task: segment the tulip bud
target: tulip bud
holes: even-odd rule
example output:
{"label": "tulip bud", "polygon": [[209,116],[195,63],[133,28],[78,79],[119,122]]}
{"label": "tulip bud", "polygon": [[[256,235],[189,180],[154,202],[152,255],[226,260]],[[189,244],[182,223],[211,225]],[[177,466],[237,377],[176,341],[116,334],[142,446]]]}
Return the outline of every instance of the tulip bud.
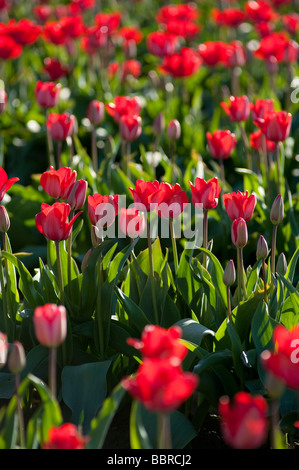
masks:
{"label": "tulip bud", "polygon": [[67,203],[71,206],[72,210],[78,210],[82,208],[85,202],[86,198],[86,193],[88,185],[87,181],[80,179],[82,180],[77,180],[73,185],[67,200]]}
{"label": "tulip bud", "polygon": [[277,225],[281,223],[283,219],[284,215],[284,206],[283,199],[281,194],[279,194],[275,199],[272,205],[270,213],[270,219],[272,223],[272,224]]}
{"label": "tulip bud", "polygon": [[165,128],[165,118],[163,113],[161,111],[155,119],[153,123],[153,134],[156,136],[161,135]]}
{"label": "tulip bud", "polygon": [[247,244],[248,238],[248,234],[246,222],[243,218],[238,218],[233,221],[231,231],[231,237],[234,244],[237,248],[242,248]]}
{"label": "tulip bud", "polygon": [[67,315],[66,310],[64,306],[58,306],[54,304],[46,304],[46,305],[35,308],[33,319],[34,327],[36,336],[38,340],[43,346],[50,347],[56,347],[63,343],[66,337],[67,331]]}
{"label": "tulip bud", "polygon": [[85,270],[86,270],[88,266],[88,262],[93,250],[91,247],[86,253],[84,256],[84,257],[81,264],[81,270],[83,274]]}
{"label": "tulip bud", "polygon": [[170,121],[167,130],[167,137],[171,140],[177,140],[180,138],[181,132],[181,128],[180,124],[178,120],[174,119],[175,120]]}
{"label": "tulip bud", "polygon": [[15,341],[12,346],[12,348],[9,354],[8,361],[8,366],[10,371],[14,374],[19,374],[24,368],[26,364],[26,359],[25,352],[23,346],[19,341]]}
{"label": "tulip bud", "polygon": [[236,275],[234,263],[232,259],[228,262],[228,263],[224,271],[223,276],[223,281],[226,286],[230,286],[234,284],[236,277]]}
{"label": "tulip bud", "polygon": [[104,103],[101,102],[97,100],[92,100],[89,104],[88,106],[86,115],[92,125],[96,126],[100,124],[103,121],[104,117],[105,108]]}
{"label": "tulip bud", "polygon": [[142,129],[141,124],[142,120],[140,116],[137,116],[123,115],[120,120],[119,125],[119,129],[121,137],[124,141],[134,142],[140,135],[142,131]]}
{"label": "tulip bud", "polygon": [[92,225],[91,230],[91,241],[94,248],[98,247],[102,241],[102,237],[100,235],[100,228],[95,225]]}
{"label": "tulip bud", "polygon": [[256,253],[257,260],[262,259],[266,259],[266,258],[268,255],[268,246],[266,241],[264,237],[261,235],[258,241]]}
{"label": "tulip bud", "polygon": [[7,358],[8,346],[7,335],[4,333],[0,332],[0,368],[4,366],[6,363]]}
{"label": "tulip bud", "polygon": [[286,274],[287,268],[287,263],[286,258],[284,254],[285,253],[281,253],[278,258],[277,261],[276,268],[276,272],[281,274],[284,275]]}
{"label": "tulip bud", "polygon": [[6,232],[9,230],[10,226],[10,219],[6,209],[4,206],[0,205],[0,231],[2,232]]}

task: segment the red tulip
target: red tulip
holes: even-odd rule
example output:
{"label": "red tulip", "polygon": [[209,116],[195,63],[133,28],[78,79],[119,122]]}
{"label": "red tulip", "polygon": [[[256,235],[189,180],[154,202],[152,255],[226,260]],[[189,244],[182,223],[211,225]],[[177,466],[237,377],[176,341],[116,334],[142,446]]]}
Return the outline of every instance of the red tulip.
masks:
{"label": "red tulip", "polygon": [[[282,32],[274,32],[261,39],[258,49],[254,51],[254,55],[258,58],[262,60],[268,61],[275,58],[277,62],[288,61],[293,61],[294,59],[292,51],[290,51],[290,56],[287,60],[287,55],[289,44],[289,39],[286,33]],[[297,56],[296,51],[295,53],[295,59]]]}
{"label": "red tulip", "polygon": [[114,102],[111,102],[105,105],[107,111],[113,118],[116,123],[119,123],[120,119],[123,115],[128,115],[132,116],[139,115],[141,108],[136,98],[132,97],[133,98],[122,96],[118,96],[114,98]]}
{"label": "red tulip", "polygon": [[177,140],[180,138],[181,134],[181,127],[179,121],[175,119],[174,119],[170,121],[167,128],[167,137],[171,140]]}
{"label": "red tulip", "polygon": [[292,115],[285,111],[276,111],[268,115],[267,115],[265,119],[259,121],[262,132],[265,134],[267,139],[271,141],[276,142],[284,141],[289,135],[291,127],[292,121]]}
{"label": "red tulip", "polygon": [[19,181],[19,178],[17,177],[9,178],[9,180],[5,171],[1,166],[0,169],[0,200],[1,202],[4,197],[5,193],[10,189],[13,184]]}
{"label": "red tulip", "polygon": [[141,211],[149,211],[153,210],[149,201],[150,196],[159,189],[159,181],[150,182],[139,179],[136,182],[135,189],[129,188],[130,191],[134,200],[134,204],[136,208]]}
{"label": "red tulip", "polygon": [[228,193],[223,195],[223,200],[226,211],[229,217],[233,220],[237,219],[241,217],[246,221],[250,220],[253,214],[254,209],[256,205],[256,197],[254,194],[248,195],[248,191],[244,192],[237,191],[239,192]]}
{"label": "red tulip", "polygon": [[231,229],[231,236],[233,244],[238,248],[242,248],[247,245],[248,238],[248,234],[246,222],[243,218],[239,218],[234,220],[233,221]]}
{"label": "red tulip", "polygon": [[121,28],[120,28],[118,32],[118,36],[122,39],[124,49],[127,49],[132,41],[134,44],[138,44],[142,41],[143,37],[143,34],[137,26],[125,26]]}
{"label": "red tulip", "polygon": [[[256,131],[249,136],[249,142],[252,147],[258,150],[264,150],[263,147],[263,134],[260,128],[258,131]],[[265,147],[266,152],[274,152],[275,150],[275,143],[265,138],[266,149]]]}
{"label": "red tulip", "polygon": [[7,211],[5,207],[6,206],[0,205],[0,232],[5,233],[9,230],[10,226],[10,219]]}
{"label": "red tulip", "polygon": [[138,61],[134,59],[129,59],[124,61],[121,65],[121,79],[124,80],[129,76],[136,78],[137,78],[141,75],[142,69],[141,62]]}
{"label": "red tulip", "polygon": [[68,167],[62,167],[57,170],[54,169],[53,166],[50,166],[50,170],[44,172],[41,176],[40,183],[43,188],[52,198],[57,199],[67,199],[75,181],[77,176],[77,172]]}
{"label": "red tulip", "polygon": [[79,15],[75,15],[73,16],[65,16],[61,18],[60,18],[59,22],[66,37],[68,38],[75,39],[81,36],[85,31],[85,27],[81,16]]}
{"label": "red tulip", "polygon": [[55,107],[58,103],[59,99],[59,93],[62,85],[51,82],[46,82],[38,81],[35,88],[35,95],[37,103],[42,107],[49,108]]}
{"label": "red tulip", "polygon": [[140,116],[123,115],[120,119],[119,124],[119,129],[121,138],[126,141],[132,142],[136,140],[141,134],[142,130],[141,124],[142,120]]}
{"label": "red tulip", "polygon": [[14,39],[9,36],[4,34],[0,34],[0,58],[4,60],[14,59],[20,56],[22,52],[22,46],[17,43]]}
{"label": "red tulip", "polygon": [[75,122],[75,116],[65,113],[60,114],[56,113],[52,113],[48,115],[47,126],[49,130],[51,137],[55,140],[64,140],[73,133],[74,126]]}
{"label": "red tulip", "polygon": [[142,357],[146,359],[164,359],[174,357],[182,360],[186,357],[188,350],[184,344],[179,341],[182,334],[181,328],[175,326],[165,329],[156,325],[147,325],[142,332],[141,340],[133,338],[128,338],[127,343],[142,353]]}
{"label": "red tulip", "polygon": [[222,10],[218,9],[219,8],[216,8],[212,9],[212,16],[215,22],[221,25],[222,25],[230,27],[237,27],[246,20],[246,15],[244,11],[238,8],[226,8]]}
{"label": "red tulip", "polygon": [[42,28],[34,22],[26,18],[17,21],[13,19],[9,20],[7,27],[7,34],[15,40],[19,45],[24,46],[35,43],[42,31]]}
{"label": "red tulip", "polygon": [[8,351],[9,346],[7,336],[5,333],[0,332],[0,368],[1,368],[6,364]]}
{"label": "red tulip", "polygon": [[202,206],[204,210],[214,209],[218,204],[218,200],[221,190],[217,176],[207,181],[202,178],[196,177],[194,186],[189,180],[192,193],[192,202],[196,208],[198,204],[199,209]]}
{"label": "red tulip", "polygon": [[212,134],[209,132],[206,134],[208,146],[209,151],[213,158],[220,159],[225,159],[229,158],[236,145],[237,141],[236,140],[235,135],[228,130],[217,130]]}
{"label": "red tulip", "polygon": [[262,21],[267,22],[278,20],[279,16],[271,7],[267,1],[261,0],[248,0],[245,5],[245,11],[247,15],[248,19],[254,23]]}
{"label": "red tulip", "polygon": [[46,72],[51,80],[57,80],[66,75],[70,72],[69,68],[62,65],[60,61],[58,60],[47,57],[44,61],[44,68],[45,72]]}
{"label": "red tulip", "polygon": [[86,194],[88,185],[87,181],[86,181],[82,179],[75,181],[75,182],[72,187],[67,199],[67,203],[70,205],[72,210],[78,210],[82,208],[84,206],[86,198]]}
{"label": "red tulip", "polygon": [[47,304],[35,308],[33,319],[34,328],[36,337],[39,342],[44,346],[49,347],[56,347],[63,343],[66,337],[67,331],[67,315],[65,307],[62,305],[58,306],[55,304]]}
{"label": "red tulip", "polygon": [[237,67],[241,67],[245,65],[247,56],[245,49],[242,43],[237,40],[227,44],[222,42],[221,46],[221,51],[222,55],[221,60],[224,66],[231,68]]}
{"label": "red tulip", "polygon": [[190,2],[185,4],[169,5],[161,7],[156,15],[156,21],[161,24],[167,24],[168,21],[172,19],[184,20],[193,21],[198,19],[199,13],[197,8],[194,3]]}
{"label": "red tulip", "polygon": [[5,111],[7,104],[7,93],[2,89],[0,89],[0,114],[1,114]]}
{"label": "red tulip", "polygon": [[52,14],[52,7],[49,5],[38,5],[33,8],[33,12],[37,19],[38,19],[40,23],[44,23],[48,20],[49,20]]}
{"label": "red tulip", "polygon": [[182,212],[185,208],[188,203],[188,198],[187,194],[183,191],[177,182],[174,186],[168,183],[161,182],[159,186],[159,189],[149,197],[149,201],[157,211],[160,218],[167,219],[172,219],[178,217]]}
{"label": "red tulip", "polygon": [[188,372],[185,373],[181,368],[181,361],[175,357],[168,359],[145,359],[138,369],[135,377],[130,377],[126,378],[121,381],[122,386],[136,399],[142,402],[145,407],[150,410],[156,412],[168,412],[177,409],[184,401],[188,399],[195,390],[198,384],[198,378],[195,374]]}
{"label": "red tulip", "polygon": [[164,57],[162,64],[159,68],[162,73],[168,74],[174,77],[180,78],[190,76],[196,73],[199,69],[201,65],[202,61],[198,53],[194,50],[190,48],[186,47],[182,47],[180,51],[169,55]]}
{"label": "red tulip", "polygon": [[60,21],[47,21],[44,26],[43,29],[43,35],[45,40],[55,45],[63,45],[65,44],[67,40],[67,36],[62,26],[59,22]]}
{"label": "red tulip", "polygon": [[198,48],[198,51],[202,60],[203,60],[204,64],[211,67],[219,64],[222,60],[222,49],[223,43],[219,41],[207,41],[207,42],[200,44]]}
{"label": "red tulip", "polygon": [[36,227],[40,232],[43,235],[48,239],[55,241],[65,240],[69,237],[74,223],[77,218],[82,212],[78,212],[68,223],[68,217],[70,213],[71,209],[70,205],[66,203],[62,202],[56,202],[51,206],[47,204],[43,203],[41,206],[41,212],[36,215],[35,218]]}
{"label": "red tulip", "polygon": [[85,449],[88,441],[88,438],[81,436],[80,432],[78,432],[77,427],[73,424],[69,423],[65,423],[59,427],[54,427],[50,428],[48,438],[42,445],[43,449]]}
{"label": "red tulip", "polygon": [[101,28],[105,27],[106,28],[107,28],[109,34],[110,34],[115,31],[119,27],[121,19],[121,15],[120,12],[113,12],[111,13],[99,13],[95,15],[95,23]]}
{"label": "red tulip", "polygon": [[284,325],[278,325],[274,330],[273,338],[274,344],[274,351],[264,351],[261,355],[261,362],[266,371],[272,374],[284,383],[288,387],[299,391],[299,376],[298,372],[299,366],[299,326],[297,325],[289,330]]}
{"label": "red tulip", "polygon": [[119,221],[120,230],[127,236],[131,238],[131,239],[136,238],[141,235],[144,231],[145,227],[145,218],[143,213],[134,208],[122,208],[120,212]]}
{"label": "red tulip", "polygon": [[95,5],[95,0],[71,0],[70,5],[70,10],[72,14],[81,14],[86,10],[92,9]]}
{"label": "red tulip", "polygon": [[274,112],[274,100],[272,99],[257,99],[255,102],[250,104],[252,118],[254,122],[258,127],[259,125],[260,119],[266,119],[267,116],[273,112]]}
{"label": "red tulip", "polygon": [[284,27],[286,28],[289,33],[295,35],[297,32],[299,28],[299,14],[297,13],[290,13],[288,14],[284,14],[282,17]]}
{"label": "red tulip", "polygon": [[81,47],[88,55],[92,55],[98,53],[99,49],[107,46],[108,34],[108,29],[102,28],[97,25],[91,26],[86,28],[84,35],[81,40]]}
{"label": "red tulip", "polygon": [[92,100],[89,104],[87,108],[86,116],[89,120],[92,125],[97,126],[103,121],[104,118],[105,104],[98,100]]}
{"label": "red tulip", "polygon": [[119,195],[105,195],[103,196],[97,193],[92,196],[88,196],[88,216],[91,224],[95,226],[99,224],[102,227],[107,227],[111,226],[114,222],[115,218],[118,213],[118,207]]}
{"label": "red tulip", "polygon": [[155,31],[148,34],[146,39],[146,43],[148,51],[152,54],[158,57],[163,57],[174,53],[178,45],[178,38],[176,34],[173,34],[166,31]]}
{"label": "red tulip", "polygon": [[246,95],[239,97],[235,97],[231,96],[229,100],[229,105],[225,102],[219,103],[229,117],[232,122],[238,122],[247,120],[250,114],[250,101]]}
{"label": "red tulip", "polygon": [[260,395],[252,396],[246,392],[241,391],[236,394],[232,403],[226,395],[220,398],[218,409],[221,417],[221,426],[223,438],[228,445],[236,449],[255,449],[261,447],[264,443],[268,434],[268,421],[267,417],[268,411],[268,406],[264,397]]}
{"label": "red tulip", "polygon": [[176,34],[178,37],[183,38],[186,40],[190,40],[196,36],[197,36],[200,31],[200,26],[196,23],[192,21],[188,20],[170,19],[166,24],[166,30],[167,32],[172,34]]}

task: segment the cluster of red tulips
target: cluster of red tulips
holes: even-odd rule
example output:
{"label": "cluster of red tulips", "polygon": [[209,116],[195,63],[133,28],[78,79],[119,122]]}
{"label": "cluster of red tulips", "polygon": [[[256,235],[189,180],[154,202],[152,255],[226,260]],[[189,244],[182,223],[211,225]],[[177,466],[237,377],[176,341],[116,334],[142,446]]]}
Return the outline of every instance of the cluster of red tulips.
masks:
{"label": "cluster of red tulips", "polygon": [[[57,352],[61,347],[64,355],[71,330],[68,297],[71,287],[71,279],[73,236],[80,220],[87,216],[90,247],[75,274],[81,282],[87,272],[87,283],[95,279],[99,290],[89,320],[97,324],[100,348],[86,347],[102,360],[108,359],[103,352],[106,333],[103,329],[108,313],[98,310],[106,275],[112,287],[108,292],[112,298],[117,290],[125,305],[126,346],[133,348],[134,368],[129,365],[119,384],[131,399],[157,420],[157,448],[170,449],[173,443],[172,414],[186,405],[188,415],[204,396],[205,384],[197,370],[229,338],[234,372],[241,389],[236,393],[220,395],[217,411],[225,445],[237,449],[252,449],[268,445],[279,448],[276,417],[270,419],[285,388],[299,394],[299,326],[292,320],[279,321],[286,290],[290,294],[290,308],[298,319],[298,290],[288,276],[296,266],[298,247],[289,268],[280,265],[282,258],[277,259],[277,231],[285,216],[285,171],[281,155],[298,117],[290,112],[290,85],[299,55],[299,47],[296,39],[299,29],[299,15],[288,11],[292,0],[247,0],[241,8],[221,1],[221,8],[207,7],[210,24],[221,32],[218,39],[201,42],[206,10],[196,3],[162,5],[155,14],[154,28],[146,34],[137,24],[127,24],[125,13],[120,11],[99,12],[95,0],[71,0],[65,4],[52,4],[47,0],[33,6],[34,19],[10,17],[14,5],[8,0],[0,0],[0,60],[17,62],[30,47],[40,45],[65,51],[69,62],[46,56],[34,87],[35,102],[44,118],[48,166],[40,175],[38,192],[46,196],[39,212],[35,214],[35,228],[44,238],[51,258],[52,241],[56,247],[55,269],[47,281],[57,286],[57,303],[48,301],[31,309],[31,325],[35,341],[49,351],[48,400],[57,401]],[[215,70],[228,71],[228,80],[217,103],[221,116],[216,129],[211,125],[204,135],[206,151],[213,170],[193,172],[180,181],[176,146],[183,135],[185,123],[174,117],[165,125],[165,112],[148,113],[141,93],[130,93],[130,80],[142,77],[144,65],[137,53],[142,43],[151,67],[148,77],[158,93],[162,90],[168,95],[178,88],[179,102],[187,104],[190,91],[185,82],[205,69],[212,77]],[[122,206],[122,191],[97,191],[75,166],[74,149],[81,123],[69,108],[60,112],[61,97],[66,77],[70,84],[75,62],[82,56],[88,59],[87,69],[99,74],[102,97],[88,95],[88,104],[83,113],[91,132],[90,148],[90,176],[97,182],[103,175],[99,153],[97,131],[108,123],[119,138],[118,162],[126,192],[132,198],[133,204]],[[20,385],[20,376],[26,365],[25,349],[19,340],[11,340],[9,296],[5,296],[13,266],[21,277],[21,288],[30,275],[9,247],[10,216],[3,201],[19,177],[9,177],[4,168],[0,166],[0,230],[3,235],[3,253],[0,249],[0,277],[5,331],[0,332],[0,367],[6,366],[16,379],[16,390]],[[228,184],[230,159],[237,148],[241,149],[246,175],[258,174],[259,184],[266,181],[265,193],[270,194],[270,185],[276,187],[274,200],[266,199],[272,242],[270,251],[265,237],[259,233],[256,249],[256,266],[245,269],[243,251],[249,241],[248,227],[253,221],[259,197],[252,188],[234,189]],[[222,301],[225,308],[224,320],[203,324],[192,304],[188,313],[196,325],[204,329],[198,345],[191,334],[191,340],[179,321],[167,328],[161,325],[159,303],[165,294],[157,295],[157,285],[162,292],[168,282],[175,293],[169,304],[178,309],[185,303],[183,288],[198,301],[193,279],[202,285],[201,305],[211,303],[211,312],[216,311]],[[94,447],[99,430],[106,418],[104,410],[88,436],[69,422],[49,425],[38,446],[46,449],[85,449]],[[123,291],[111,282],[123,267],[122,280],[130,277],[130,269],[140,277],[139,283],[129,278],[142,298],[144,274],[135,251],[136,243],[145,233],[147,264],[154,321],[140,330],[145,317],[140,300],[127,298],[129,282]],[[222,267],[214,255],[209,232],[209,215],[223,208],[228,220],[232,247],[236,252],[237,271],[232,258]],[[202,214],[202,246],[184,252],[180,259],[174,225],[186,211],[188,205]],[[166,172],[161,176],[155,164],[148,164],[151,172],[143,178],[140,168],[145,159],[132,151],[150,128],[154,151],[162,135],[170,146]],[[258,310],[260,304],[265,310],[263,328],[273,328],[273,337],[260,343],[249,366],[246,348],[251,348],[256,338],[243,338],[250,328],[248,318],[244,327],[240,327],[242,311]],[[156,215],[159,222],[167,221],[170,229],[171,263],[169,268],[167,250],[162,274],[156,271],[149,221]],[[259,98],[243,93],[240,77],[243,69],[256,60],[262,61],[269,78],[268,93]],[[114,239],[128,238],[127,258],[107,275],[115,245],[104,259],[108,230],[117,223],[120,230]],[[256,376],[266,375],[264,393],[254,393],[246,388],[243,372],[244,363],[250,372],[258,364]],[[281,65],[288,74],[288,95],[284,107],[274,97]],[[17,391],[16,399],[19,429],[19,447],[27,447],[21,398]],[[210,324],[218,328],[211,351],[205,351],[201,343],[203,336],[211,334]],[[244,45],[238,38],[238,32],[252,29],[257,40]],[[8,110],[9,90],[0,89],[0,115]],[[68,292],[62,274],[61,246],[65,251],[67,260]],[[112,95],[107,83],[119,80],[121,90],[129,93]],[[142,418],[137,404],[132,406],[131,422]],[[34,281],[28,282],[28,293],[34,297]],[[293,429],[299,428],[299,421],[292,416]],[[140,338],[130,336],[136,325]],[[270,308],[279,312],[274,319],[268,312]],[[121,323],[116,306],[112,314]],[[130,322],[132,310],[135,316],[132,330]],[[120,48],[123,60],[115,60]],[[37,388],[43,387],[31,377]],[[182,275],[187,276],[182,289]],[[24,318],[27,305],[22,305]],[[216,298],[219,288],[221,301]],[[63,152],[66,143],[69,152]]]}

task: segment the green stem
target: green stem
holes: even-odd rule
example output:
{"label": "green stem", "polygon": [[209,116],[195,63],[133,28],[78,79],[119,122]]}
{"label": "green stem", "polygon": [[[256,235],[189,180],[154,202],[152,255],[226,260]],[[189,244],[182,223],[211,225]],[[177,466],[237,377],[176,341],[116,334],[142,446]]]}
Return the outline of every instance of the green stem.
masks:
{"label": "green stem", "polygon": [[51,347],[49,350],[49,384],[51,392],[53,397],[56,398],[56,361],[57,351],[55,347]]}
{"label": "green stem", "polygon": [[244,296],[246,300],[247,297],[247,292],[245,278],[245,274],[243,258],[243,248],[240,248],[240,262],[241,280],[242,288],[243,292],[243,296]]}
{"label": "green stem", "polygon": [[98,163],[97,158],[98,160],[97,150],[97,146],[96,131],[95,127],[92,128],[91,143],[92,161],[94,171],[97,173],[98,169]]}
{"label": "green stem", "polygon": [[241,287],[242,282],[241,279],[241,267],[240,254],[240,250],[241,249],[237,248],[237,293],[238,303],[240,303],[242,298]]}
{"label": "green stem", "polygon": [[230,292],[230,288],[231,287],[227,286],[227,308],[228,318],[231,324],[233,324],[232,318],[231,303]]}
{"label": "green stem", "polygon": [[20,378],[19,374],[15,374],[15,391],[17,403],[17,410],[19,422],[19,431],[20,443],[20,447],[24,449],[26,448],[25,432],[24,419],[23,412],[21,402],[21,398],[19,394]]}
{"label": "green stem", "polygon": [[[206,249],[207,249],[208,243],[208,211],[209,210],[205,209],[203,211],[203,248]],[[203,265],[205,269],[207,266],[207,257],[206,253],[203,253]]]}
{"label": "green stem", "polygon": [[223,184],[223,186],[224,188],[226,183],[225,180],[225,172],[224,163],[223,159],[220,159],[220,174],[221,180]]}
{"label": "green stem", "polygon": [[97,329],[99,341],[99,348],[100,356],[104,358],[104,328],[102,318],[102,312],[101,293],[103,278],[102,260],[100,256],[98,261],[97,268],[97,274],[98,284],[97,282],[98,289],[97,294],[96,315]]}
{"label": "green stem", "polygon": [[[6,276],[7,294],[7,298],[9,305],[9,311],[12,312],[13,310],[13,306],[11,290],[11,283],[10,274],[8,266],[8,260],[5,258],[4,260]],[[6,253],[7,251],[7,235],[4,231],[2,234],[3,244],[3,249]]]}
{"label": "green stem", "polygon": [[175,163],[174,159],[175,155],[174,149],[175,145],[173,139],[170,144],[170,151],[171,169],[171,184],[174,184],[174,173]]}
{"label": "green stem", "polygon": [[170,449],[172,448],[171,441],[171,433],[170,422],[170,418],[169,414],[164,413],[160,412],[162,413],[158,413],[158,449]]}
{"label": "green stem", "polygon": [[252,159],[249,142],[248,139],[244,126],[242,122],[239,122],[239,126],[243,142],[245,148],[247,163],[248,169],[252,170]]}
{"label": "green stem", "polygon": [[172,244],[173,256],[174,260],[175,274],[177,274],[178,270],[178,256],[176,243],[175,238],[174,227],[173,220],[171,219],[169,220],[170,228],[171,240]]}
{"label": "green stem", "polygon": [[262,263],[262,272],[264,287],[264,299],[266,304],[268,304],[267,289],[266,272],[266,268],[265,261],[263,258]]}
{"label": "green stem", "polygon": [[48,161],[50,167],[51,165],[54,169],[56,168],[55,161],[54,153],[53,140],[47,126],[46,125],[47,140],[48,156]]}
{"label": "green stem", "polygon": [[64,288],[63,277],[61,260],[60,251],[60,243],[59,241],[55,241],[56,250],[57,260],[57,266],[59,283],[60,297],[60,301],[63,306],[64,304]]}
{"label": "green stem", "polygon": [[62,142],[63,141],[59,140],[57,142],[57,167],[60,168],[63,166],[62,163],[62,158],[61,160],[62,152]]}
{"label": "green stem", "polygon": [[[68,250],[67,248],[68,256],[68,285],[70,290],[71,288],[71,272],[72,254],[72,231],[71,229],[70,235],[67,241],[68,245]],[[69,220],[72,220],[74,213],[72,210],[70,213]]]}
{"label": "green stem", "polygon": [[3,309],[4,322],[7,336],[10,338],[10,328],[8,315],[7,306],[7,302],[5,284],[4,274],[3,269],[3,265],[2,260],[3,262],[1,247],[0,249],[0,281],[2,297]]}
{"label": "green stem", "polygon": [[277,225],[273,225],[272,241],[271,256],[271,270],[272,274],[275,274],[275,257],[276,247],[277,229]]}
{"label": "green stem", "polygon": [[276,143],[275,148],[276,163],[277,171],[277,180],[278,190],[278,194],[281,194],[281,174],[280,157],[280,148],[279,143]]}
{"label": "green stem", "polygon": [[147,235],[148,245],[149,255],[150,275],[151,289],[152,293],[152,297],[154,309],[156,324],[159,325],[159,317],[158,313],[156,297],[155,292],[155,286],[154,281],[155,283],[154,274],[154,269],[153,260],[152,247],[150,233],[150,227],[148,217],[147,218]]}

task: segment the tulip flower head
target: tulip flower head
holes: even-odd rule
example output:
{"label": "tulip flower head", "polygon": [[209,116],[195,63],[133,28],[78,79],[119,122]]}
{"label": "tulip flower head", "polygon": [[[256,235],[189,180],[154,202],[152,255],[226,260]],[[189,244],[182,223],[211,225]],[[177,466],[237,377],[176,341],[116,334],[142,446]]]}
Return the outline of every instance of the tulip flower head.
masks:
{"label": "tulip flower head", "polygon": [[169,412],[178,408],[195,390],[198,384],[198,377],[194,374],[190,372],[183,372],[181,365],[181,361],[177,358],[172,357],[165,359],[156,358],[152,359],[145,359],[139,368],[135,376],[122,379],[122,386],[131,394],[133,398],[143,403],[146,408],[155,412]]}
{"label": "tulip flower head", "polygon": [[41,212],[35,216],[35,220],[36,226],[40,233],[45,236],[45,238],[55,241],[59,241],[66,240],[70,236],[73,224],[77,218],[82,212],[78,212],[69,222],[68,219],[71,209],[70,205],[66,203],[62,202],[57,202],[52,205],[50,205],[43,203],[41,206]]}
{"label": "tulip flower head", "polygon": [[67,199],[69,195],[76,180],[77,172],[68,167],[62,167],[57,170],[55,170],[53,166],[50,166],[50,170],[44,172],[41,176],[40,183],[43,188],[52,198],[57,199]]}
{"label": "tulip flower head", "polygon": [[219,103],[229,117],[232,122],[246,121],[250,115],[250,102],[247,96],[246,95],[239,97],[230,96],[229,103],[223,102]]}
{"label": "tulip flower head", "polygon": [[66,337],[67,331],[67,315],[65,307],[62,305],[58,306],[54,304],[48,304],[35,308],[33,319],[34,328],[37,340],[44,346],[51,348],[57,347],[62,344]]}
{"label": "tulip flower head", "polygon": [[159,216],[164,219],[172,219],[178,217],[183,211],[189,202],[187,194],[182,190],[180,185],[177,182],[174,186],[168,183],[161,182],[158,190],[150,196],[149,200],[150,204],[153,204]]}
{"label": "tulip flower head", "polygon": [[169,122],[167,129],[167,137],[171,140],[177,140],[180,138],[181,132],[181,128],[180,124],[178,120],[174,119]]}
{"label": "tulip flower head", "polygon": [[0,232],[6,233],[9,230],[10,226],[10,219],[6,209],[5,206],[1,205],[0,206]]}
{"label": "tulip flower head", "polygon": [[281,223],[283,221],[284,213],[284,205],[283,198],[281,194],[278,194],[275,199],[271,207],[270,215],[270,219],[273,225],[277,225]]}
{"label": "tulip flower head", "polygon": [[111,226],[114,222],[117,214],[118,214],[118,207],[119,195],[105,195],[103,196],[97,193],[96,194],[88,196],[88,216],[90,221],[93,226],[97,226],[102,228]]}
{"label": "tulip flower head", "polygon": [[260,120],[260,126],[267,139],[274,142],[280,142],[285,140],[289,135],[291,127],[292,121],[292,114],[285,111],[276,111],[267,115],[265,119]]}
{"label": "tulip flower head", "polygon": [[75,116],[67,113],[57,114],[59,113],[52,113],[48,115],[47,126],[52,139],[57,140],[64,140],[72,134],[74,129],[75,123]]}
{"label": "tulip flower head", "polygon": [[235,449],[255,449],[261,447],[264,443],[268,434],[268,418],[267,420],[268,406],[264,397],[260,395],[252,396],[246,392],[238,392],[234,397],[232,403],[226,395],[220,398],[218,409],[221,417],[221,426],[223,438],[229,446]]}
{"label": "tulip flower head", "polygon": [[186,47],[182,47],[180,51],[169,55],[165,56],[159,69],[162,73],[167,74],[173,77],[180,78],[191,76],[197,72],[202,64],[202,60],[198,52],[190,48]]}
{"label": "tulip flower head", "polygon": [[289,330],[282,325],[278,325],[274,330],[273,337],[274,351],[264,350],[261,355],[261,362],[265,370],[269,373],[273,375],[281,381],[288,387],[295,390],[299,391],[299,326],[297,325]]}
{"label": "tulip flower head", "polygon": [[5,110],[7,105],[7,94],[4,89],[0,89],[0,114],[4,113]]}
{"label": "tulip flower head", "polygon": [[144,329],[140,340],[133,338],[128,338],[127,343],[142,353],[143,358],[159,358],[163,359],[171,357],[175,357],[183,360],[187,354],[188,351],[185,345],[178,340],[181,338],[182,332],[179,327],[174,326],[168,329],[165,329],[156,325],[147,325]]}
{"label": "tulip flower head", "polygon": [[13,184],[19,181],[19,179],[18,177],[8,178],[7,174],[3,168],[1,166],[0,168],[0,200],[1,202],[4,197],[5,193],[10,189]]}
{"label": "tulip flower head", "polygon": [[88,438],[82,436],[75,425],[70,423],[66,423],[58,427],[52,427],[49,431],[48,439],[43,443],[43,449],[80,449],[85,449],[88,442]]}
{"label": "tulip flower head", "polygon": [[213,134],[208,131],[206,135],[207,139],[208,149],[212,157],[216,159],[225,159],[229,158],[235,147],[237,142],[234,134],[227,130],[216,130]]}
{"label": "tulip flower head", "polygon": [[243,218],[239,218],[234,220],[232,224],[231,231],[231,236],[233,244],[238,248],[242,248],[247,244],[248,238],[248,234],[246,222]]}
{"label": "tulip flower head", "polygon": [[144,231],[145,227],[145,218],[144,213],[140,212],[134,208],[122,208],[120,211],[119,221],[119,225],[120,229],[124,234],[132,239],[136,238],[141,235]]}
{"label": "tulip flower head", "polygon": [[237,219],[241,217],[246,221],[250,220],[253,214],[256,204],[256,197],[254,194],[248,195],[248,191],[243,192],[239,191],[238,192],[228,193],[223,195],[223,200],[226,211],[231,220]]}
{"label": "tulip flower head", "polygon": [[9,348],[7,336],[5,333],[0,332],[0,368],[4,366],[6,363],[8,351],[8,346]]}
{"label": "tulip flower head", "polygon": [[61,85],[57,83],[51,82],[46,82],[38,81],[35,90],[35,94],[36,100],[39,105],[44,108],[50,108],[54,107],[58,104]]}
{"label": "tulip flower head", "polygon": [[88,185],[87,181],[86,181],[82,179],[75,181],[75,182],[72,187],[67,199],[67,203],[70,205],[72,210],[78,210],[82,208],[84,206],[86,198],[86,194]]}
{"label": "tulip flower head", "polygon": [[132,142],[138,139],[138,138],[141,134],[142,130],[141,124],[142,122],[141,117],[137,115],[122,115],[119,121],[119,129],[121,137],[124,141]]}
{"label": "tulip flower head", "polygon": [[159,181],[150,182],[139,179],[136,182],[135,188],[129,188],[130,191],[134,200],[135,208],[141,211],[151,211],[155,207],[152,207],[149,201],[150,196],[159,189]]}
{"label": "tulip flower head", "polygon": [[141,109],[141,107],[137,99],[134,97],[116,96],[113,102],[107,103],[105,106],[106,110],[116,123],[119,123],[122,116],[126,115],[133,116],[139,116]]}
{"label": "tulip flower head", "polygon": [[207,181],[202,178],[196,177],[194,185],[189,181],[190,186],[192,193],[192,201],[195,207],[202,208],[207,210],[214,209],[218,204],[218,200],[221,190],[217,176]]}
{"label": "tulip flower head", "polygon": [[88,104],[86,115],[90,122],[93,126],[98,126],[103,121],[105,108],[104,103],[101,102],[97,100],[93,100]]}

